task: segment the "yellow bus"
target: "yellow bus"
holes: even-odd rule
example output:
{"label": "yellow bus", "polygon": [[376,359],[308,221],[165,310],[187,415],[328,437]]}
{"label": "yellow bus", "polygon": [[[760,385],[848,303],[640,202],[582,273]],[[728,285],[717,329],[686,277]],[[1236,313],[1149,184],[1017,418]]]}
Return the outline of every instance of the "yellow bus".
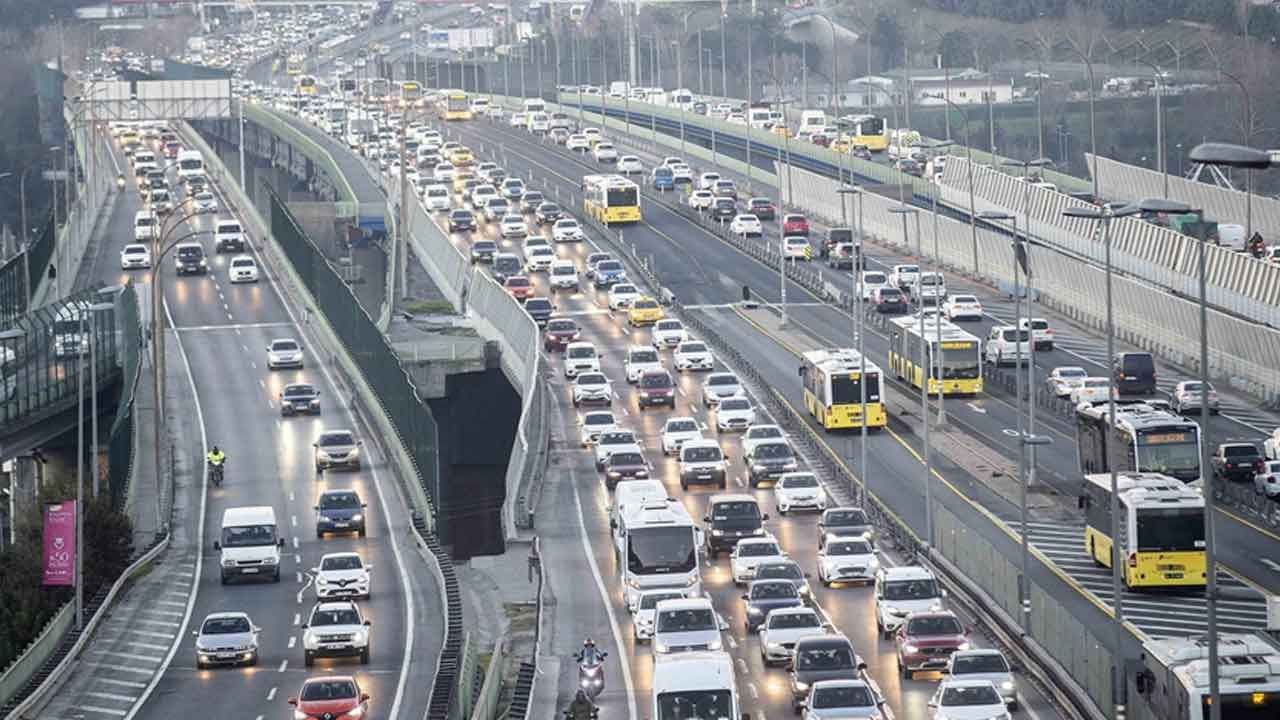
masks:
{"label": "yellow bus", "polygon": [[866,379],[865,400],[866,404],[865,423],[868,428],[884,427],[887,423],[887,414],[881,395],[881,368],[852,349],[809,350],[801,356],[802,363],[799,370],[802,382],[805,405],[812,416],[828,431],[860,427],[864,424],[862,378]]}
{"label": "yellow bus", "polygon": [[446,121],[463,120],[468,120],[472,119],[472,112],[469,100],[465,93],[457,91],[452,91],[446,94],[443,102],[444,108],[444,112],[443,116]]}
{"label": "yellow bus", "polygon": [[874,115],[856,115],[856,116],[841,118],[838,122],[839,129],[846,135],[848,142],[851,146],[863,146],[872,152],[882,152],[888,149],[888,130],[885,118]]}
{"label": "yellow bus", "polygon": [[303,72],[304,56],[300,54],[295,53],[288,55],[286,63],[286,73],[291,76],[299,75]]}
{"label": "yellow bus", "polygon": [[302,75],[298,78],[297,85],[297,89],[299,93],[309,95],[317,95],[319,89],[317,79],[311,75]]}
{"label": "yellow bus", "polygon": [[588,175],[583,178],[582,185],[584,193],[584,210],[588,215],[605,224],[639,222],[641,218],[640,199],[640,189],[636,183],[619,175]]}
{"label": "yellow bus", "polygon": [[923,335],[920,319],[915,317],[891,318],[890,365],[896,376],[919,388],[925,384],[924,365],[933,368],[928,374],[927,391],[931,394],[938,394],[940,387],[943,395],[976,395],[983,392],[980,339],[944,319],[926,318],[923,324]]}
{"label": "yellow bus", "polygon": [[[1156,473],[1120,473],[1117,477],[1118,500],[1121,541],[1120,555],[1125,565],[1122,578],[1127,588],[1202,587],[1206,585],[1204,498],[1199,492],[1175,478]],[[1086,550],[1096,564],[1110,568],[1112,564],[1112,493],[1109,473],[1085,474],[1084,493],[1079,499],[1079,505],[1085,512],[1084,541]]]}
{"label": "yellow bus", "polygon": [[423,98],[422,90],[420,84],[415,81],[403,81],[400,85],[400,95],[399,99],[401,107],[416,107],[421,105]]}

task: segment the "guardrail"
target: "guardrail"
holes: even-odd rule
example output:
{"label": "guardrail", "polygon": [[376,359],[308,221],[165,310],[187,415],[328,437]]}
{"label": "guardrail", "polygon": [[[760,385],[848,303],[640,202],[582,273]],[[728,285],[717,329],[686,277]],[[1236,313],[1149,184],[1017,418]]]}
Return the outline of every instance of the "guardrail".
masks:
{"label": "guardrail", "polygon": [[498,720],[500,694],[502,687],[502,678],[506,665],[508,648],[506,640],[500,640],[493,649],[484,673],[482,682],[476,694],[476,700],[470,716],[470,720]]}
{"label": "guardrail", "polygon": [[47,621],[41,632],[4,671],[0,678],[0,705],[6,704],[22,690],[41,667],[45,664],[58,648],[74,621],[74,602],[66,602],[54,616]]}
{"label": "guardrail", "polygon": [[335,185],[342,199],[335,204],[339,217],[357,217],[359,210],[359,200],[347,179],[330,153],[287,123],[280,121],[271,111],[253,104],[236,100],[237,107],[242,106],[245,120],[254,122],[268,129],[287,142],[301,150],[316,163]]}

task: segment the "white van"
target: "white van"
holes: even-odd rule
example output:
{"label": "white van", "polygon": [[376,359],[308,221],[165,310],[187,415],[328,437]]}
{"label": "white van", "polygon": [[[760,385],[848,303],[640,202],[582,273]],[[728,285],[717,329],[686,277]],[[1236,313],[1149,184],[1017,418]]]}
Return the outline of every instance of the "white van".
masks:
{"label": "white van", "polygon": [[944,275],[939,272],[922,272],[917,275],[911,292],[914,299],[922,305],[938,305],[945,299],[947,292]]}
{"label": "white van", "polygon": [[228,507],[223,514],[219,540],[214,542],[214,550],[220,553],[221,582],[225,584],[237,577],[268,577],[274,582],[280,582],[280,550],[285,542],[279,533],[274,509],[269,506]]}
{"label": "white van", "polygon": [[203,175],[205,169],[202,155],[199,151],[193,150],[186,150],[179,152],[176,161],[178,179],[184,180],[188,177],[194,175]]}
{"label": "white van", "polygon": [[1239,224],[1221,223],[1218,226],[1218,245],[1239,252],[1245,252],[1247,248],[1247,241],[1245,227]]}
{"label": "white van", "polygon": [[550,116],[544,112],[533,112],[528,114],[528,127],[529,131],[536,134],[549,132],[550,128]]}
{"label": "white van", "polygon": [[140,210],[135,213],[134,226],[134,240],[140,242],[149,242],[155,240],[159,225],[158,220],[155,215],[148,211],[144,210]]}
{"label": "white van", "polygon": [[526,99],[523,103],[523,111],[527,114],[537,112],[545,112],[545,104],[543,100],[534,98],[536,99]]}
{"label": "white van", "polygon": [[825,112],[818,110],[803,110],[801,114],[799,125],[797,129],[796,136],[801,139],[807,139],[815,133],[820,132],[828,124]]}
{"label": "white van", "polygon": [[749,126],[754,129],[767,129],[772,123],[770,110],[766,107],[750,107],[747,112],[747,122]]}
{"label": "white van", "polygon": [[236,252],[241,253],[245,251],[245,240],[242,228],[239,221],[232,219],[218,221],[215,227],[215,252]]}
{"label": "white van", "polygon": [[667,718],[709,718],[735,720],[750,720],[751,716],[740,711],[732,656],[722,651],[700,651],[660,655],[655,655],[654,669],[652,679],[652,707],[650,716],[656,720]]}

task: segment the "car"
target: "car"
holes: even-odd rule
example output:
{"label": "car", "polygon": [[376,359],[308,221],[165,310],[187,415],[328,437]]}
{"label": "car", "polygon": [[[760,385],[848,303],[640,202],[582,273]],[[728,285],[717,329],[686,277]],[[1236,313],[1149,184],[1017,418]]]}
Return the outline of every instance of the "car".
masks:
{"label": "car", "polygon": [[477,183],[466,196],[468,203],[473,210],[482,212],[489,200],[499,196],[498,190],[494,185],[486,183]]}
{"label": "car", "polygon": [[585,152],[590,150],[590,142],[585,134],[579,133],[573,133],[564,141],[565,148],[571,151]]}
{"label": "car", "polygon": [[697,190],[689,195],[688,204],[693,209],[701,211],[710,209],[714,199],[714,195],[708,190]]}
{"label": "car", "polygon": [[880,568],[875,580],[875,609],[877,629],[886,640],[892,638],[908,617],[915,613],[942,612],[945,591],[941,590],[933,574],[921,566],[897,566]]}
{"label": "car", "polygon": [[626,175],[643,173],[643,167],[639,158],[634,155],[623,155],[617,159],[617,171],[622,174]]}
{"label": "car", "polygon": [[782,233],[784,236],[791,235],[808,236],[810,232],[809,224],[807,219],[804,215],[793,213],[783,215],[782,226]]}
{"label": "car", "polygon": [[720,432],[743,431],[755,421],[755,412],[750,400],[744,396],[736,396],[722,399],[716,406],[716,426]]}
{"label": "car", "polygon": [[642,479],[647,479],[649,475],[649,467],[643,456],[641,449],[637,445],[631,448],[617,449],[611,453],[605,461],[603,469],[604,478],[607,489],[614,490],[619,482]]}
{"label": "car", "polygon": [[304,681],[298,696],[289,698],[288,704],[294,707],[293,720],[360,720],[366,717],[369,709],[370,694],[362,692],[354,677],[346,676],[323,676],[309,678]]}
{"label": "car", "polygon": [[299,342],[291,338],[279,338],[271,341],[266,350],[267,354],[267,366],[269,370],[273,370],[285,368],[292,368],[301,369],[304,365],[303,348]]}
{"label": "car", "polygon": [[456,169],[453,164],[446,162],[436,163],[432,170],[432,179],[438,182],[452,182],[456,176]]}
{"label": "car", "polygon": [[458,208],[451,211],[448,216],[447,228],[450,233],[475,230],[476,222],[474,214],[469,210],[462,208]]}
{"label": "car", "polygon": [[553,291],[567,289],[575,291],[580,290],[580,285],[576,265],[572,260],[564,259],[557,259],[552,261],[548,274],[548,281]]}
{"label": "car", "polygon": [[618,153],[615,147],[611,143],[605,142],[598,142],[592,150],[593,155],[597,162],[609,164],[618,162]]}
{"label": "car", "polygon": [[885,701],[872,686],[863,680],[824,680],[813,683],[808,695],[801,705],[803,712],[801,720],[882,720],[885,716],[881,708]]}
{"label": "car", "polygon": [[760,220],[772,220],[776,219],[777,210],[775,205],[770,199],[763,197],[754,197],[749,199],[746,205],[746,210]]}
{"label": "car", "polygon": [[822,681],[833,680],[860,680],[859,676],[867,667],[865,662],[857,655],[848,639],[843,634],[831,634],[803,636],[796,641],[790,671],[790,682],[793,708],[798,714],[809,696],[811,687]]}
{"label": "car", "polygon": [[612,259],[612,254],[605,252],[593,252],[588,254],[585,263],[586,268],[585,273],[588,278],[593,278],[595,273],[596,265],[603,261]]}
{"label": "car", "polygon": [[492,197],[485,201],[483,213],[487,220],[493,222],[498,221],[505,216],[511,213],[511,205],[507,199],[500,197]]}
{"label": "car", "polygon": [[664,318],[665,314],[658,302],[652,298],[645,296],[640,296],[630,302],[627,309],[627,319],[629,324],[634,327],[654,324]]}
{"label": "car", "polygon": [[1085,380],[1088,376],[1086,369],[1078,366],[1060,366],[1052,369],[1046,378],[1046,387],[1055,397],[1064,398],[1069,398],[1074,390],[1083,386]]}
{"label": "car", "polygon": [[992,648],[973,648],[952,653],[947,666],[943,672],[948,681],[988,681],[993,684],[1003,699],[1007,709],[1014,710],[1018,707],[1017,685],[1009,662],[1000,650]]}
{"label": "car", "polygon": [[[812,472],[789,472],[780,476],[774,486],[775,510],[781,515],[796,509],[810,509],[820,513],[826,509],[828,501],[826,492]],[[724,403],[720,406],[723,410]]]}
{"label": "car", "polygon": [[653,650],[656,655],[703,650],[719,651],[723,648],[721,635],[722,621],[708,597],[662,600],[655,607],[655,631],[653,637]]}
{"label": "car", "polygon": [[812,247],[808,240],[802,236],[786,236],[782,238],[781,245],[783,257],[790,260],[798,260],[807,261],[812,259]]}
{"label": "car", "polygon": [[540,247],[549,250],[552,248],[551,243],[541,233],[528,235],[524,239],[522,245],[522,251],[527,255],[535,248]]}
{"label": "car", "polygon": [[615,259],[605,259],[597,263],[594,267],[592,280],[594,285],[598,288],[611,286],[615,284],[626,280],[626,272],[621,262]]}
{"label": "car", "polygon": [[423,199],[424,207],[429,211],[443,211],[451,209],[451,195],[448,186],[437,183],[427,185],[423,190],[421,194]]}
{"label": "car", "polygon": [[577,375],[572,386],[571,394],[574,407],[579,407],[582,403],[612,405],[613,391],[610,380],[603,373],[597,372],[585,372]]}
{"label": "car", "polygon": [[[536,213],[537,209],[547,202],[544,194],[540,191],[526,189],[520,199],[519,206],[520,211],[525,212]],[[553,203],[549,203],[554,207],[558,210],[558,206]]]}
{"label": "car", "polygon": [[326,533],[343,533],[354,532],[359,537],[364,537],[366,533],[366,524],[364,516],[366,505],[356,491],[331,489],[321,493],[314,508],[316,513],[315,530],[317,539],[322,539]]}
{"label": "car", "polygon": [[523,301],[533,297],[534,293],[534,289],[528,277],[523,275],[514,275],[506,278],[503,283],[503,288],[516,299]]}
{"label": "car", "polygon": [[543,345],[546,351],[551,352],[565,349],[568,345],[580,339],[580,330],[575,320],[568,318],[559,318],[549,318],[546,322]]}
{"label": "car", "polygon": [[338,552],[323,555],[318,565],[311,569],[314,579],[317,598],[321,600],[337,597],[352,597],[369,599],[371,591],[370,576],[371,565],[365,563],[358,552]]}
{"label": "car", "polygon": [[147,269],[151,268],[152,263],[150,251],[147,246],[139,243],[129,243],[121,250],[120,257],[120,265],[122,270],[139,269]]}
{"label": "car", "polygon": [[607,294],[607,304],[609,309],[615,311],[628,309],[631,303],[642,296],[638,289],[635,285],[628,283],[620,283],[612,285]]}
{"label": "car", "polygon": [[673,410],[675,409],[675,386],[673,380],[665,370],[656,369],[654,370],[647,370],[641,374],[636,384],[638,389],[637,400],[638,406],[641,411],[653,405],[666,405]]}
{"label": "car", "polygon": [[736,235],[756,237],[763,235],[763,226],[760,220],[756,215],[750,214],[736,214],[730,222],[729,227],[729,232]]}
{"label": "car", "polygon": [[890,287],[888,277],[884,272],[878,271],[863,270],[861,274],[858,287],[862,295],[863,301],[873,301],[875,292],[880,289]]}
{"label": "car", "polygon": [[696,340],[684,340],[677,345],[673,354],[674,363],[677,372],[692,371],[709,371],[714,369],[714,356],[704,342]]}
{"label": "car", "polygon": [[218,208],[218,203],[216,197],[213,193],[206,190],[196,193],[191,196],[193,208],[198,213],[206,213],[217,212]]}
{"label": "car", "polygon": [[[1172,406],[1178,414],[1185,415],[1193,411],[1199,414],[1203,414],[1202,395],[1202,384],[1198,381],[1181,381],[1176,385],[1172,395]],[[1207,406],[1210,414],[1218,414],[1220,410],[1220,398],[1211,383],[1208,388],[1208,402]]]}
{"label": "car", "polygon": [[1280,461],[1274,460],[1264,460],[1261,469],[1254,474],[1254,486],[1256,494],[1264,496],[1269,499],[1280,501]]}
{"label": "car", "polygon": [[854,536],[836,536],[824,535],[827,539],[819,551],[817,558],[819,580],[828,587],[835,583],[874,583],[880,564],[872,541],[864,535]]}
{"label": "car", "polygon": [[826,509],[821,515],[817,526],[818,544],[819,549],[823,548],[829,540],[838,537],[865,537],[869,539],[874,537],[874,529],[864,509],[857,507],[839,507]]}
{"label": "car", "polygon": [[983,308],[977,297],[973,295],[954,294],[947,297],[942,306],[943,313],[949,321],[969,320],[980,321],[983,317]]}
{"label": "car", "polygon": [[1263,470],[1265,461],[1261,453],[1253,443],[1243,442],[1220,443],[1210,458],[1214,477],[1233,481],[1250,480]]}
{"label": "car", "polygon": [[518,201],[522,198],[525,191],[525,186],[522,180],[515,178],[508,178],[503,180],[500,191],[502,196],[508,200],[513,202]]}
{"label": "car", "polygon": [[285,386],[280,395],[280,411],[282,416],[290,416],[298,414],[304,414],[317,415],[321,414],[320,392],[312,385],[308,383],[292,383]]}
{"label": "car", "polygon": [[465,147],[460,147],[452,149],[448,152],[447,157],[448,161],[456,167],[463,166],[471,164],[474,160],[471,150]]}
{"label": "car", "polygon": [[586,240],[585,234],[582,228],[577,221],[571,218],[564,218],[556,220],[552,228],[552,240],[557,243],[568,242],[582,242]]}
{"label": "car", "polygon": [[600,372],[600,357],[594,345],[589,342],[569,342],[565,347],[564,364],[564,376],[571,379],[584,372]]}
{"label": "car", "polygon": [[901,290],[908,291],[915,285],[916,281],[920,274],[920,269],[919,265],[913,264],[897,264],[892,267],[889,277],[889,286],[896,287]]}
{"label": "car", "polygon": [[1118,394],[1153,394],[1157,388],[1157,373],[1153,356],[1148,352],[1133,351],[1117,353],[1112,362],[1112,374]]}
{"label": "car", "polygon": [[928,704],[933,711],[934,720],[1010,720],[1011,716],[998,688],[989,680],[968,680],[948,678],[940,684]]}
{"label": "car", "polygon": [[[548,298],[534,296],[529,298],[524,301],[524,307],[525,311],[534,321],[539,328],[545,328],[556,308]],[[544,344],[546,339],[544,336]]]}
{"label": "car", "polygon": [[528,123],[528,114],[524,112],[513,112],[510,117],[508,123],[510,127],[523,128],[527,127]]}
{"label": "car", "polygon": [[716,406],[722,399],[744,394],[744,389],[735,374],[727,372],[715,372],[705,378],[702,388],[702,398],[704,406],[709,407]]}
{"label": "car", "polygon": [[702,190],[713,191],[716,183],[721,180],[721,174],[714,172],[705,172],[699,175],[697,182],[697,189]]}
{"label": "car", "polygon": [[1030,333],[1026,330],[1019,330],[1012,325],[996,324],[990,330],[984,345],[985,361],[989,364],[999,367],[1009,363],[1017,365],[1030,363],[1031,356]]}
{"label": "car", "polygon": [[795,643],[802,637],[825,634],[826,628],[822,620],[812,607],[799,606],[774,609],[769,612],[764,621],[759,627],[760,652],[763,666],[784,665],[790,663]]}
{"label": "car", "polygon": [[776,479],[786,473],[798,470],[798,463],[794,452],[789,443],[784,440],[764,442],[754,445],[748,454],[744,455],[744,462],[748,465],[749,484],[751,488],[757,488],[761,483]]}
{"label": "car", "polygon": [[549,134],[550,139],[558,144],[563,145],[566,143],[571,134],[570,129],[563,127],[551,127]]}
{"label": "car", "polygon": [[370,635],[371,621],[365,619],[354,601],[341,601],[319,602],[313,608],[306,622],[301,626],[303,630],[304,667],[312,667],[317,658],[342,657],[358,657],[361,664],[368,664],[370,659]]}
{"label": "car", "polygon": [[232,258],[229,264],[228,274],[230,283],[256,283],[259,278],[259,272],[257,263],[253,257],[246,255],[241,255]]}
{"label": "car", "polygon": [[657,588],[659,589],[640,590],[638,599],[632,615],[633,625],[633,635],[637,645],[653,639],[657,603],[667,600],[680,600],[686,597],[683,591],[669,588]]}
{"label": "car", "polygon": [[755,580],[776,579],[791,582],[795,587],[801,598],[807,601],[812,598],[812,590],[808,581],[808,575],[804,573],[799,564],[791,559],[786,561],[767,562],[756,565]]}
{"label": "car", "polygon": [[774,536],[767,534],[761,537],[745,537],[737,541],[730,555],[730,563],[731,575],[735,584],[745,585],[752,581],[757,566],[762,563],[788,560],[787,555]]}
{"label": "car", "polygon": [[674,319],[664,319],[656,322],[651,330],[654,346],[661,348],[673,348],[688,339],[688,335],[681,321]]}
{"label": "car", "polygon": [[480,262],[492,263],[498,251],[498,247],[496,242],[492,240],[480,239],[473,242],[469,250],[470,260],[473,264]]}
{"label": "car", "polygon": [[713,483],[723,490],[727,485],[727,459],[717,441],[699,436],[695,438],[690,438],[679,443],[678,466],[681,489],[687,490],[690,484],[699,483]]}
{"label": "car", "polygon": [[633,430],[619,428],[599,434],[593,450],[595,467],[597,471],[603,470],[608,457],[615,451],[625,449],[633,449],[641,452],[640,442]]}
{"label": "car", "polygon": [[501,168],[494,162],[489,162],[487,161],[476,164],[475,171],[476,176],[483,179],[489,180],[492,172]]}
{"label": "car", "polygon": [[660,438],[660,444],[663,455],[668,456],[678,453],[683,443],[694,440],[699,440],[703,438],[702,432],[697,420],[691,417],[684,416],[668,418],[663,427]]}
{"label": "car", "polygon": [[197,670],[216,665],[241,665],[256,666],[259,658],[259,629],[245,612],[215,612],[206,616],[195,633],[195,656]]}
{"label": "car", "polygon": [[[745,629],[748,634],[755,632],[764,622],[768,615],[775,610],[802,607],[803,601],[794,583],[784,579],[757,580],[751,581],[747,592],[743,594],[745,609]],[[739,547],[743,546],[741,541]]]}
{"label": "car", "polygon": [[736,185],[732,180],[722,179],[715,183],[711,189],[713,193],[720,197],[727,197],[736,201],[738,198],[738,194]]}
{"label": "car", "polygon": [[657,350],[648,346],[633,345],[627,349],[624,359],[624,374],[629,383],[636,383],[644,372],[651,370],[663,370],[663,364]]}
{"label": "car", "polygon": [[357,439],[352,431],[347,429],[322,430],[313,445],[313,458],[316,471],[320,472],[329,468],[344,467],[353,470],[359,470],[361,466],[361,457],[360,448],[362,441]]}
{"label": "car", "polygon": [[196,242],[181,242],[174,247],[175,263],[175,270],[178,275],[194,274],[205,275],[208,271],[208,263],[203,246]]}
{"label": "car", "polygon": [[654,167],[651,173],[651,182],[654,189],[660,191],[666,191],[673,190],[675,185],[674,173],[671,168],[663,166]]}
{"label": "car", "polygon": [[601,433],[618,428],[616,421],[611,411],[594,411],[583,414],[579,419],[578,423],[580,430],[581,446],[587,447],[595,443]]}
{"label": "car", "polygon": [[710,214],[712,218],[722,223],[729,222],[738,214],[737,209],[736,201],[732,198],[717,196],[713,198],[710,208]]}
{"label": "car", "polygon": [[564,215],[561,208],[558,204],[551,202],[541,202],[534,211],[535,221],[540,225],[556,223],[563,219]]}
{"label": "car", "polygon": [[504,239],[515,239],[527,237],[529,233],[528,227],[523,217],[519,215],[511,214],[503,216],[500,221],[499,229],[500,237]]}
{"label": "car", "polygon": [[1038,350],[1052,351],[1054,347],[1054,333],[1048,320],[1043,318],[1021,318],[1018,326],[1025,330],[1030,330],[1033,350]]}
{"label": "car", "polygon": [[1110,377],[1085,377],[1080,381],[1079,385],[1071,390],[1069,396],[1071,403],[1077,405],[1081,403],[1095,403],[1107,400],[1111,385]]}

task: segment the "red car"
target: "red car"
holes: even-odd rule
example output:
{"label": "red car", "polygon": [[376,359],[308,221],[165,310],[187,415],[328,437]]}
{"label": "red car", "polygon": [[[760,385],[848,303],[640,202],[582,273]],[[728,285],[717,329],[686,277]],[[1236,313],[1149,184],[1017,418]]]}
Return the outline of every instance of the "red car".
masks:
{"label": "red car", "polygon": [[362,691],[352,676],[328,676],[312,678],[304,681],[299,696],[289,698],[288,703],[295,707],[294,720],[359,720],[367,715],[370,696]]}
{"label": "red car", "polygon": [[808,236],[810,232],[809,224],[805,216],[798,214],[786,214],[783,220],[783,235],[797,235]]}
{"label": "red car", "polygon": [[769,198],[759,197],[749,199],[747,212],[754,214],[761,220],[772,220],[776,218],[776,208]]}
{"label": "red car", "polygon": [[534,289],[531,282],[528,277],[521,275],[516,275],[507,278],[504,282],[504,288],[514,297],[519,300],[523,301],[528,299],[534,295]]}
{"label": "red car", "polygon": [[947,665],[953,652],[969,649],[968,632],[954,614],[948,611],[912,613],[895,634],[895,641],[899,671],[903,679],[912,679],[916,671],[943,670]]}
{"label": "red car", "polygon": [[574,320],[565,318],[553,318],[548,321],[544,335],[544,348],[547,352],[562,350],[570,343],[579,339],[580,335],[579,328]]}
{"label": "red car", "polygon": [[638,405],[640,410],[655,405],[667,405],[674,411],[675,405],[675,384],[667,371],[660,369],[651,369],[643,371],[637,384],[639,389]]}
{"label": "red car", "polygon": [[811,136],[812,143],[818,146],[826,147],[830,146],[831,138],[825,134],[821,133],[816,133]]}

